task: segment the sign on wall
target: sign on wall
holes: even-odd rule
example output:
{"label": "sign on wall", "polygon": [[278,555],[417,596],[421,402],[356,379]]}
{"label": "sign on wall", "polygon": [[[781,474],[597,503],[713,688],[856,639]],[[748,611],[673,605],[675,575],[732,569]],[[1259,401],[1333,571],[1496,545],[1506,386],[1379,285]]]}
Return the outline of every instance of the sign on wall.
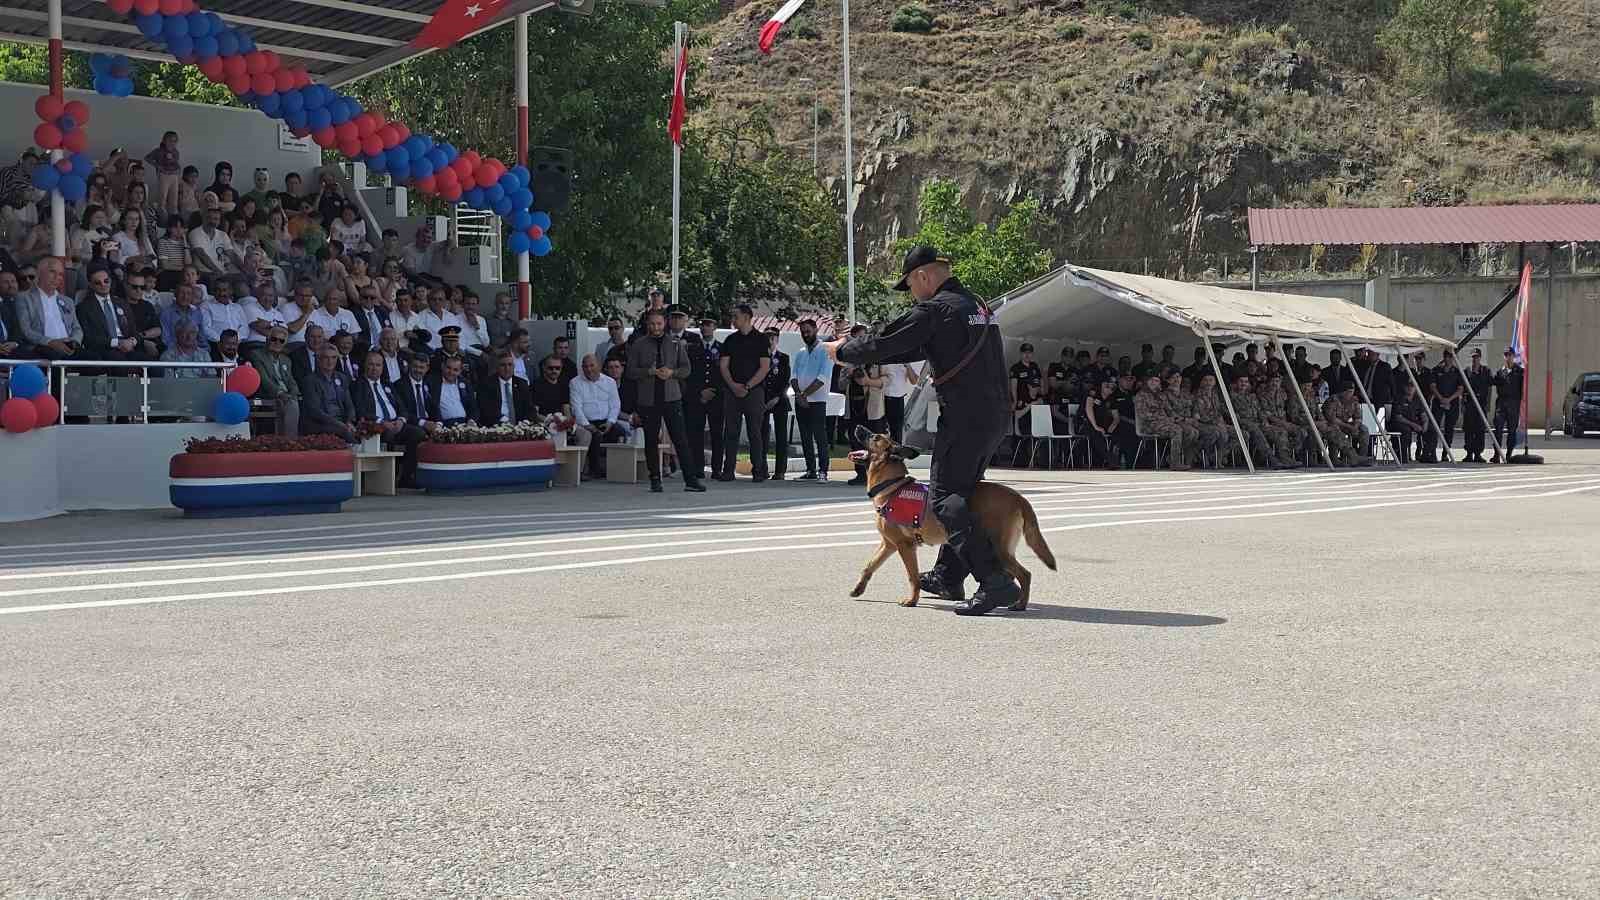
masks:
{"label": "sign on wall", "polygon": [[[1458,343],[1469,335],[1476,326],[1486,317],[1482,314],[1454,315],[1454,333],[1455,339]],[[1490,339],[1494,338],[1492,322],[1476,335],[1476,339]]]}
{"label": "sign on wall", "polygon": [[294,135],[286,124],[280,121],[278,125],[279,150],[309,152],[315,150],[315,144],[309,136],[301,138]]}

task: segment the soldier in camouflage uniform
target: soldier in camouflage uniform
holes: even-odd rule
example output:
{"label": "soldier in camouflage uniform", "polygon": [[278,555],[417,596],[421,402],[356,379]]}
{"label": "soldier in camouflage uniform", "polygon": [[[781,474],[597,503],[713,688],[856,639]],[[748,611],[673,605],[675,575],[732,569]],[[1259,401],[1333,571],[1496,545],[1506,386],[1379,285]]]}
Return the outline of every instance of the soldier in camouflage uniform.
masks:
{"label": "soldier in camouflage uniform", "polygon": [[1356,388],[1354,381],[1347,380],[1342,382],[1340,392],[1334,395],[1323,405],[1322,413],[1325,423],[1340,433],[1352,446],[1359,462],[1366,460],[1364,450],[1368,445],[1369,437],[1361,421],[1360,407],[1355,398]]}
{"label": "soldier in camouflage uniform", "polygon": [[1235,413],[1253,455],[1274,468],[1300,468],[1288,445],[1286,433],[1279,428],[1269,428],[1266,424],[1260,400],[1251,389],[1249,375],[1242,375],[1235,381],[1236,387],[1230,394]]}
{"label": "soldier in camouflage uniform", "polygon": [[1202,445],[1217,448],[1218,452],[1236,443],[1229,422],[1226,409],[1214,375],[1208,372],[1201,375],[1191,401],[1191,406]]}
{"label": "soldier in camouflage uniform", "polygon": [[1167,439],[1170,443],[1169,468],[1178,471],[1189,470],[1188,452],[1192,450],[1192,444],[1185,445],[1190,432],[1170,416],[1162,387],[1161,377],[1157,374],[1149,376],[1145,381],[1143,387],[1134,397],[1137,429],[1140,434]]}
{"label": "soldier in camouflage uniform", "polygon": [[1286,434],[1289,447],[1297,454],[1310,438],[1309,429],[1298,424],[1295,413],[1299,412],[1299,402],[1288,397],[1281,374],[1274,372],[1269,378],[1263,393],[1263,415],[1265,427],[1282,430]]}
{"label": "soldier in camouflage uniform", "polygon": [[1314,390],[1309,383],[1300,388],[1306,403],[1303,408],[1298,401],[1288,404],[1292,422],[1305,432],[1309,440],[1310,429],[1315,428],[1327,447],[1329,460],[1336,468],[1357,465],[1357,457],[1347,437],[1341,432],[1326,423],[1318,413]]}
{"label": "soldier in camouflage uniform", "polygon": [[1168,416],[1185,432],[1185,444],[1191,448],[1191,457],[1188,461],[1192,466],[1202,451],[1215,448],[1216,444],[1201,433],[1194,407],[1194,397],[1185,390],[1181,371],[1174,367],[1168,369],[1165,376],[1166,382],[1163,398],[1166,405]]}

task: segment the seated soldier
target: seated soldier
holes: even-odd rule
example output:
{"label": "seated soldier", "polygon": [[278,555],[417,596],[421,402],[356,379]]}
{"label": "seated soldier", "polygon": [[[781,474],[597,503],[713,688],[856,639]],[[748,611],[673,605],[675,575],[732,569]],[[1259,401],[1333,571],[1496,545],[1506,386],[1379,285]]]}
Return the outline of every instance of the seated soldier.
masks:
{"label": "seated soldier", "polygon": [[[1188,431],[1169,415],[1160,375],[1153,372],[1145,380],[1143,389],[1138,391],[1133,398],[1136,415],[1136,432],[1142,436],[1166,439],[1170,446],[1169,467],[1174,470],[1183,471],[1190,469],[1188,453],[1192,450],[1192,443],[1186,446],[1186,439],[1190,438]],[[1152,468],[1156,465],[1153,459]]]}
{"label": "seated soldier", "polygon": [[1395,440],[1399,457],[1402,462],[1411,462],[1414,458],[1412,451],[1413,443],[1421,444],[1428,431],[1427,415],[1421,398],[1417,393],[1415,386],[1408,381],[1402,387],[1401,397],[1394,402],[1387,423],[1388,430],[1399,432]]}

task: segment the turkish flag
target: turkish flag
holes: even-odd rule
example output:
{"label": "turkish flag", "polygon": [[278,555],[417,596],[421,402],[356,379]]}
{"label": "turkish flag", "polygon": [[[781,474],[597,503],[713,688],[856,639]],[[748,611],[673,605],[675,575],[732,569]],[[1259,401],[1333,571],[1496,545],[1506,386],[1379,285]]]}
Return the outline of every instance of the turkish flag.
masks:
{"label": "turkish flag", "polygon": [[471,33],[487,25],[500,11],[505,0],[445,0],[424,28],[411,42],[415,47],[445,49],[455,44]]}
{"label": "turkish flag", "polygon": [[675,64],[674,85],[669,121],[669,133],[674,144],[682,145],[682,130],[686,114],[686,98],[685,94],[687,59],[687,48],[686,43],[678,49],[678,56]]}

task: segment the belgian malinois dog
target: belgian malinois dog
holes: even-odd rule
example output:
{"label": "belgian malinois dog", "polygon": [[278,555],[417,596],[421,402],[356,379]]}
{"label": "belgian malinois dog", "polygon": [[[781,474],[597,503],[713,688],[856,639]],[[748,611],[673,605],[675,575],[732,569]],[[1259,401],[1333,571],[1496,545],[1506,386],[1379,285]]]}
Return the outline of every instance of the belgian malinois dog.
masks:
{"label": "belgian malinois dog", "polygon": [[[921,597],[916,549],[919,544],[937,545],[945,543],[947,534],[929,505],[917,527],[891,523],[881,511],[904,487],[914,483],[903,461],[921,455],[917,449],[897,444],[887,436],[867,433],[857,432],[866,449],[852,453],[852,457],[868,463],[868,490],[874,504],[881,544],[864,569],[850,596],[861,596],[874,572],[896,551],[904,564],[911,591],[910,597],[899,601],[900,606],[915,607]],[[1039,528],[1037,517],[1029,502],[1012,488],[993,482],[981,481],[971,499],[971,508],[979,526],[991,537],[1003,569],[1019,580],[1020,596],[1010,609],[1019,611],[1027,609],[1031,576],[1015,557],[1018,543],[1022,539],[1050,570],[1056,570],[1056,561]]]}

